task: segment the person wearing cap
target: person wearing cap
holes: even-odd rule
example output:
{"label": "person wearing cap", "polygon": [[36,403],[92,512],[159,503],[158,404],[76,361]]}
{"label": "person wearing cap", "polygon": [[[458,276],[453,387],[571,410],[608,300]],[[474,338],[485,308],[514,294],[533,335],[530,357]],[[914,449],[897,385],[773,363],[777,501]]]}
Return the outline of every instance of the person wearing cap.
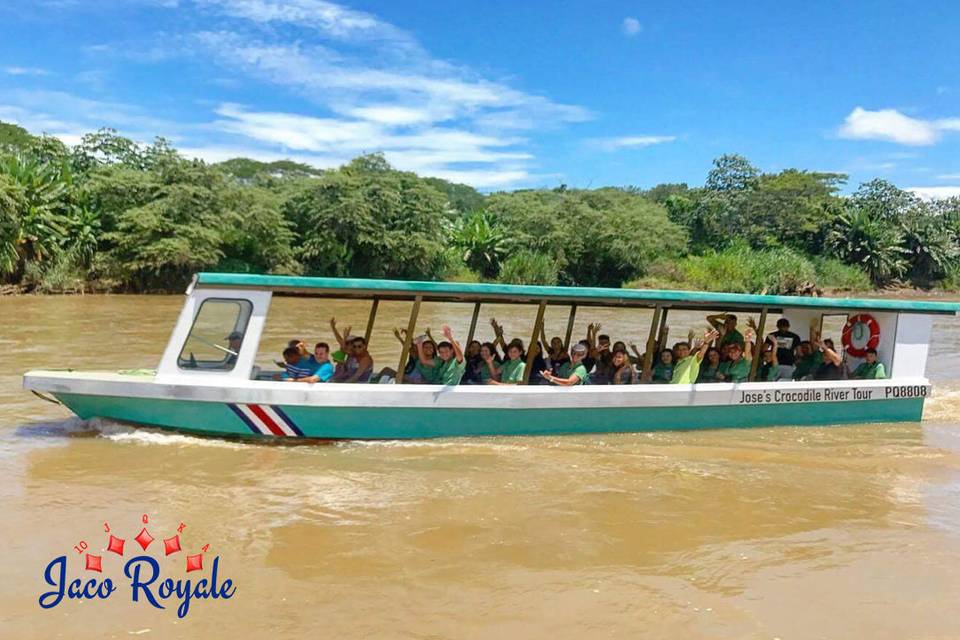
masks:
{"label": "person wearing cap", "polygon": [[588,353],[588,349],[586,345],[578,343],[572,348],[569,362],[565,362],[561,367],[558,375],[553,375],[550,371],[546,370],[541,371],[541,375],[549,382],[561,386],[574,386],[581,385],[586,383],[588,374],[586,368],[582,362]]}
{"label": "person wearing cap", "polygon": [[790,330],[790,322],[785,318],[781,318],[776,322],[777,330],[771,333],[767,336],[768,340],[772,338],[776,344],[776,358],[779,368],[779,379],[788,379],[792,378],[795,364],[795,353],[801,342],[800,336]]}
{"label": "person wearing cap", "polygon": [[850,377],[854,379],[884,379],[886,378],[884,365],[878,361],[876,349],[868,348],[865,353],[864,362],[857,366]]}
{"label": "person wearing cap", "polygon": [[231,353],[227,356],[226,365],[232,366],[236,364],[243,338],[243,334],[237,331],[233,331],[224,339],[228,341],[228,348]]}

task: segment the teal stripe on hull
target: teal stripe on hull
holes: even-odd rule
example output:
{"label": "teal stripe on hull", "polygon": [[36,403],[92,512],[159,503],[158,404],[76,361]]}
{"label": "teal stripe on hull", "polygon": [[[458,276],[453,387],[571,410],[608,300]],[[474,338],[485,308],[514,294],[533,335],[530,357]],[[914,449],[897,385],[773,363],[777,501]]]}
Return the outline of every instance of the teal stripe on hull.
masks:
{"label": "teal stripe on hull", "polygon": [[[340,439],[406,439],[467,436],[626,432],[776,426],[919,421],[922,415],[923,398],[782,404],[657,407],[633,408],[610,407],[577,409],[496,409],[363,408],[282,406],[282,410],[303,432],[306,437]],[[206,434],[259,437],[224,403],[194,401],[57,394],[58,398],[81,418],[101,417]]]}

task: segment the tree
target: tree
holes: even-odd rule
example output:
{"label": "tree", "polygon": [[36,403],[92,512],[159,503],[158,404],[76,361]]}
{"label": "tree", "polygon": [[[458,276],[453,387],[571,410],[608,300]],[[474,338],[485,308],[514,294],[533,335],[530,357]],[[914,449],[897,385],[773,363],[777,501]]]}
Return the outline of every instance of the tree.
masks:
{"label": "tree", "polygon": [[908,265],[902,245],[903,238],[900,230],[897,226],[893,226],[869,211],[852,205],[836,218],[827,238],[830,247],[837,257],[845,262],[859,266],[870,276],[872,282],[878,286],[885,286],[905,272]]}
{"label": "tree", "polygon": [[309,182],[300,183],[284,205],[285,216],[293,222],[300,240],[299,255],[308,273],[320,275],[388,278],[429,279],[440,274],[444,266],[445,239],[449,225],[446,197],[415,174],[394,170],[381,155],[363,156],[340,168]]}
{"label": "tree", "polygon": [[494,224],[490,216],[483,211],[476,211],[457,220],[453,227],[451,239],[455,246],[460,250],[463,262],[473,271],[478,273],[487,278],[495,278],[500,268],[500,262],[506,251],[505,237],[501,230]]}
{"label": "tree", "polygon": [[488,211],[492,213],[506,236],[510,254],[525,250],[549,256],[557,264],[560,283],[580,286],[619,286],[622,282],[640,276],[654,260],[678,255],[686,246],[686,232],[668,219],[664,208],[637,194],[610,188],[591,191],[581,190],[534,190],[494,194],[488,198]]}
{"label": "tree", "polygon": [[258,187],[231,187],[223,195],[223,209],[235,215],[235,223],[223,226],[223,248],[224,258],[217,267],[217,271],[293,274],[299,273],[301,269],[293,248],[295,236],[291,225],[283,216],[280,199],[269,190]]}
{"label": "tree", "polygon": [[745,157],[735,154],[725,154],[714,160],[713,167],[708,174],[705,185],[707,190],[719,192],[734,192],[750,190],[756,186],[759,172]]}
{"label": "tree", "polygon": [[114,212],[115,228],[103,235],[109,248],[105,253],[102,266],[106,274],[143,291],[154,287],[162,288],[186,283],[194,272],[215,267],[224,256],[222,249],[224,229],[237,223],[237,215],[224,210],[222,200],[224,189],[223,175],[199,162],[178,159],[147,175],[147,196],[142,204]]}

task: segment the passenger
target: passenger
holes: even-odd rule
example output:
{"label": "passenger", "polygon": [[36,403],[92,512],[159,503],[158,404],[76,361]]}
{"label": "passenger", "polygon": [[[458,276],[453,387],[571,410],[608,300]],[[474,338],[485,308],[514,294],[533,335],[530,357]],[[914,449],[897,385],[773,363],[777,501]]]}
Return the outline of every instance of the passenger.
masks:
{"label": "passenger", "polygon": [[[534,344],[533,348],[536,349],[531,365],[531,372],[537,372],[550,368],[544,355],[543,346],[539,341]],[[528,383],[533,384],[550,384],[540,376],[532,376]]]}
{"label": "passenger", "polygon": [[699,372],[697,379],[697,383],[713,383],[718,382],[717,376],[721,362],[720,351],[714,347],[710,347],[707,351]]}
{"label": "passenger", "polygon": [[425,336],[420,336],[415,341],[418,351],[418,360],[416,366],[416,370],[424,384],[439,384],[440,379],[439,370],[442,363],[437,355],[437,349],[436,344]]}
{"label": "passenger", "polygon": [[491,380],[495,380],[497,375],[499,375],[499,358],[494,343],[487,342],[482,344],[480,353],[480,357],[483,363],[479,373],[480,384],[490,384]]}
{"label": "passenger", "polygon": [[480,356],[482,344],[477,340],[472,340],[467,346],[465,355],[466,359],[466,369],[461,384],[480,384],[480,371],[485,365]]}
{"label": "passenger", "polygon": [[781,368],[778,361],[779,351],[778,343],[771,333],[762,347],[763,351],[761,357],[761,361],[757,369],[755,381],[760,382],[773,382],[781,379]]}
{"label": "passenger", "polygon": [[597,337],[597,345],[594,356],[596,359],[596,369],[590,376],[591,384],[609,384],[612,379],[615,368],[613,364],[613,356],[610,346],[610,335],[602,334]]}
{"label": "passenger", "polygon": [[663,349],[660,353],[659,360],[653,368],[652,382],[659,384],[669,383],[673,377],[674,363],[673,352],[669,349]]}
{"label": "passenger", "polygon": [[776,345],[776,359],[779,364],[780,371],[779,376],[780,379],[791,379],[795,363],[795,352],[801,341],[800,336],[790,330],[790,322],[785,318],[781,318],[776,322],[777,330],[769,334],[768,339],[772,337],[775,341]]}
{"label": "passenger", "polygon": [[[407,359],[404,369],[404,375],[403,382],[407,384],[422,382],[416,369],[416,365],[418,361],[418,356],[417,345],[413,342],[411,342]],[[385,379],[395,379],[397,376],[397,371],[390,367],[385,367],[375,376],[379,382]],[[406,329],[394,328],[393,333],[395,337],[401,344],[401,348],[405,343]]]}
{"label": "passenger", "polygon": [[694,384],[698,380],[701,364],[710,345],[719,335],[718,330],[712,329],[705,333],[695,353],[690,354],[690,345],[686,342],[679,342],[674,345],[673,354],[676,360],[670,382],[674,384]]}
{"label": "passenger", "polygon": [[334,382],[353,383],[357,383],[368,382],[371,377],[374,363],[371,355],[369,354],[366,341],[363,337],[355,337],[347,346],[351,349],[345,363],[345,369],[346,373],[345,377],[339,379],[334,378]]}
{"label": "passenger", "polygon": [[[632,365],[637,365],[642,361],[635,357],[630,355],[627,351],[627,344],[623,341],[617,341],[613,343],[612,351],[624,351],[627,355],[628,360]],[[635,345],[633,345],[635,352],[636,350]]]}
{"label": "passenger", "polygon": [[813,346],[821,351],[822,359],[820,366],[815,371],[813,375],[813,380],[839,380],[843,379],[844,370],[842,357],[836,351],[832,340],[828,339],[823,340],[822,342],[818,340],[813,341]]}
{"label": "passenger", "polygon": [[707,322],[720,332],[721,336],[719,346],[721,347],[725,345],[734,343],[739,344],[741,351],[741,355],[744,348],[744,337],[737,329],[737,316],[727,313],[707,315]]}
{"label": "passenger", "polygon": [[795,365],[792,377],[795,381],[812,379],[815,372],[823,362],[823,355],[819,350],[815,350],[811,341],[803,341],[799,344],[797,357],[795,357]]}
{"label": "passenger", "polygon": [[582,362],[588,353],[588,346],[579,343],[572,348],[569,362],[565,363],[561,368],[560,374],[555,376],[550,372],[545,370],[541,371],[541,375],[549,382],[561,386],[572,386],[581,385],[586,383],[588,374],[586,369]]}
{"label": "passenger", "polygon": [[447,325],[442,325],[442,334],[447,339],[438,345],[438,353],[441,363],[438,374],[440,384],[447,385],[459,385],[466,370],[466,358],[459,343],[453,336],[451,328]]}
{"label": "passenger", "polygon": [[594,370],[596,363],[596,359],[591,354],[592,347],[590,339],[579,340],[578,344],[584,346],[587,350],[587,352],[581,363],[588,372],[588,373]]}
{"label": "passenger", "polygon": [[493,372],[493,376],[488,383],[495,385],[511,385],[522,384],[525,371],[525,362],[522,357],[522,342],[518,340],[514,340],[508,345],[507,350],[508,360],[505,362]]}
{"label": "passenger", "polygon": [[296,381],[312,383],[319,382],[328,382],[333,378],[335,370],[330,358],[330,346],[325,342],[318,342],[315,346],[314,354],[310,358],[310,363],[314,371],[312,375],[302,378],[295,379]]}
{"label": "passenger", "polygon": [[868,348],[865,353],[864,360],[853,372],[850,377],[854,379],[884,379],[886,378],[884,365],[877,360],[877,351],[872,348]]}
{"label": "passenger", "polygon": [[311,374],[310,370],[305,368],[301,368],[301,357],[299,349],[295,346],[288,346],[282,353],[286,369],[284,372],[274,375],[274,380],[293,381],[301,377],[305,377]]}
{"label": "passenger", "polygon": [[730,342],[728,348],[728,360],[720,365],[717,376],[719,381],[736,383],[748,380],[750,371],[750,363],[743,356],[743,350],[738,342]]}
{"label": "passenger", "polygon": [[615,348],[612,353],[612,364],[613,368],[610,380],[610,384],[618,385],[627,384],[636,384],[637,380],[636,371],[631,363],[625,350]]}
{"label": "passenger", "polygon": [[550,347],[548,353],[548,365],[551,371],[556,374],[563,363],[569,361],[569,355],[567,351],[564,347],[564,341],[558,336],[554,336],[549,343]]}
{"label": "passenger", "polygon": [[345,363],[351,351],[349,344],[352,326],[347,326],[342,334],[338,330],[335,317],[331,317],[330,324],[332,331],[339,346],[339,350],[333,354],[333,360],[338,363]]}

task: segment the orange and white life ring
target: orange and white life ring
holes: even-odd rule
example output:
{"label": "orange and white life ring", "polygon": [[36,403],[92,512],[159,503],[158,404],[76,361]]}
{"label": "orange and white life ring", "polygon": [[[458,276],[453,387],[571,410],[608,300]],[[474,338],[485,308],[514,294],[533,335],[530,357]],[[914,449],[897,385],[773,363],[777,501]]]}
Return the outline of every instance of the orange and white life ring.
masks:
{"label": "orange and white life ring", "polygon": [[865,356],[867,349],[876,349],[880,340],[880,326],[877,320],[870,314],[862,313],[849,317],[842,331],[842,343],[847,353],[852,357],[861,358]]}

